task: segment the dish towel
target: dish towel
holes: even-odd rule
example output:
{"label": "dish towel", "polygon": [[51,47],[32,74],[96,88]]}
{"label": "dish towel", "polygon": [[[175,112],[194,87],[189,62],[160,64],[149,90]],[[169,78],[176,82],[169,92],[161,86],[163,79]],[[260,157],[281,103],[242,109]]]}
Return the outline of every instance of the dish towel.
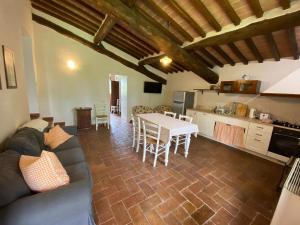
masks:
{"label": "dish towel", "polygon": [[244,147],[244,128],[237,126],[227,124],[219,122],[216,122],[214,130],[214,138],[218,141],[228,145],[234,145],[240,147]]}

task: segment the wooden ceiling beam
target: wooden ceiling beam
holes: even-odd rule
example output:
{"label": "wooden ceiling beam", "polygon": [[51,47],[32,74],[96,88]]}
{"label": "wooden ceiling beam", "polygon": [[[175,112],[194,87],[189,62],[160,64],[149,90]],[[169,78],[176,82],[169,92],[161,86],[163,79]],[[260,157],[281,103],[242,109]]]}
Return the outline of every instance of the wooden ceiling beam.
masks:
{"label": "wooden ceiling beam", "polygon": [[261,63],[265,60],[263,58],[256,46],[254,42],[251,38],[248,38],[244,40],[247,46],[251,51],[255,57],[258,62]]}
{"label": "wooden ceiling beam", "polygon": [[220,31],[222,28],[222,27],[218,21],[217,21],[213,15],[203,3],[202,0],[193,0],[195,1],[191,1],[196,5],[197,8],[207,21],[216,31]]}
{"label": "wooden ceiling beam", "polygon": [[176,30],[180,32],[180,33],[185,39],[189,41],[193,41],[193,37],[183,28],[170,16],[158,5],[157,4],[156,2],[152,0],[148,0],[147,2],[154,10],[156,12],[165,20],[168,22],[172,23],[171,24]]}
{"label": "wooden ceiling beam", "polygon": [[137,46],[132,43],[125,38],[123,37],[121,37],[112,32],[106,37],[114,37],[112,38],[118,40],[118,42],[128,49],[134,51],[138,52],[139,53],[144,57],[151,54],[152,53],[150,53],[146,50],[143,48]]}
{"label": "wooden ceiling beam", "polygon": [[80,21],[75,20],[75,21],[67,16],[63,16],[56,11],[54,10],[50,10],[49,8],[42,6],[36,4],[32,2],[32,7],[36,9],[51,16],[60,20],[77,28],[91,35],[95,34],[94,33],[94,29],[92,29],[88,27]]}
{"label": "wooden ceiling beam", "polygon": [[223,10],[234,24],[235,26],[236,24],[236,26],[240,24],[241,20],[240,18],[228,0],[218,0],[217,2],[221,7]]}
{"label": "wooden ceiling beam", "polygon": [[223,67],[223,63],[221,62],[214,56],[204,48],[200,49],[200,50],[202,53],[203,54],[213,62],[220,67]]}
{"label": "wooden ceiling beam", "polygon": [[298,59],[299,59],[299,50],[298,48],[296,36],[295,29],[294,27],[289,27],[288,30],[288,35],[292,51],[293,56],[295,60]]}
{"label": "wooden ceiling beam", "polygon": [[93,43],[73,33],[62,27],[57,25],[54,23],[34,14],[33,13],[32,18],[35,22],[54,30],[59,33],[72,39],[96,51],[101,54],[103,54],[126,66],[137,71],[158,82],[165,84],[168,82],[163,78],[151,72],[144,67],[139,65],[137,65],[125,59],[106,49],[101,45],[96,45]]}
{"label": "wooden ceiling beam", "polygon": [[[104,18],[106,16],[100,11],[99,11],[88,5],[84,2],[83,1],[65,0],[57,0],[59,1],[63,1],[81,10],[81,14],[80,15],[84,18],[89,18],[94,19],[97,25],[98,26]],[[134,30],[130,30],[130,33],[132,33],[132,37],[133,36],[137,38],[147,45],[157,49],[157,46],[149,39],[144,38],[144,36]],[[121,22],[123,21],[118,21],[118,23],[113,27],[119,30],[122,29],[122,31],[126,30],[128,33],[128,31],[130,27],[128,24]],[[73,12],[73,7],[72,10]]]}
{"label": "wooden ceiling beam", "polygon": [[199,58],[199,60],[203,62],[207,67],[212,68],[215,66],[207,60],[201,55],[200,54],[198,51],[195,51],[195,57]]}
{"label": "wooden ceiling beam", "polygon": [[145,50],[150,54],[158,53],[160,51],[158,51],[154,48],[148,45],[148,44],[138,40],[135,38],[131,36],[122,29],[120,26],[118,29],[116,25],[112,30],[111,33],[113,32],[114,33],[120,37],[122,39],[126,39],[126,40],[131,42],[132,43],[136,46]]}
{"label": "wooden ceiling beam", "polygon": [[210,46],[226,44],[232,42],[234,42],[248,38],[280,30],[285,29],[289,26],[291,27],[300,25],[300,11],[295,12],[276,17],[256,22],[253,23],[241,28],[221,34],[206,38],[198,41],[186,46],[185,49],[190,49],[201,48]]}
{"label": "wooden ceiling beam", "polygon": [[134,7],[137,1],[138,0],[122,0],[124,3],[130,7]]}
{"label": "wooden ceiling beam", "polygon": [[161,55],[151,56],[141,60],[137,63],[140,65],[151,65],[151,64],[159,62],[160,59],[166,55],[164,54]]}
{"label": "wooden ceiling beam", "polygon": [[115,17],[111,15],[107,14],[106,14],[105,18],[102,21],[102,22],[94,36],[94,38],[93,40],[95,44],[97,44],[101,42],[110,31],[112,29],[116,22],[117,21]]}
{"label": "wooden ceiling beam", "polygon": [[205,37],[206,35],[205,31],[201,28],[197,22],[184,10],[182,8],[176,1],[177,0],[169,0],[169,1],[173,7],[177,12],[179,14],[188,22],[191,26],[201,37]]}
{"label": "wooden ceiling beam", "polygon": [[130,52],[134,54],[133,55],[137,56],[138,59],[140,59],[146,56],[147,54],[140,50],[135,48],[128,44],[129,43],[124,42],[117,37],[112,34],[113,35],[108,35],[105,40],[114,44],[116,44],[116,46],[120,46],[123,49],[130,54]]}
{"label": "wooden ceiling beam", "polygon": [[233,52],[241,61],[242,63],[243,61],[243,64],[246,64],[244,65],[248,64],[248,60],[241,52],[236,46],[234,43],[228,43],[228,45]]}
{"label": "wooden ceiling beam", "polygon": [[142,9],[138,8],[136,8],[136,9],[141,16],[142,16],[152,24],[151,26],[155,26],[156,27],[167,36],[174,42],[177,44],[181,45],[184,43],[179,38],[160,23],[150,16],[147,12]]}
{"label": "wooden ceiling beam", "polygon": [[280,61],[281,56],[276,43],[273,37],[272,33],[269,33],[265,35],[265,37],[271,50],[273,56],[276,61]]}
{"label": "wooden ceiling beam", "polygon": [[262,17],[264,13],[264,11],[263,11],[261,6],[259,0],[247,0],[247,2],[252,11],[256,16],[258,18]]}
{"label": "wooden ceiling beam", "polygon": [[91,6],[99,10],[101,10],[114,15],[120,20],[129,25],[130,25],[131,29],[134,29],[153,41],[158,46],[161,51],[166,53],[170,57],[177,62],[183,65],[189,69],[197,75],[205,80],[210,83],[217,83],[219,79],[218,75],[213,71],[209,69],[202,63],[195,59],[184,49],[175,42],[168,36],[163,33],[162,30],[155,26],[146,18],[142,16],[136,8],[130,8],[119,0],[83,0]]}
{"label": "wooden ceiling beam", "polygon": [[290,8],[290,0],[278,0],[279,2],[279,3],[283,9],[287,9]]}
{"label": "wooden ceiling beam", "polygon": [[234,60],[232,58],[231,59],[227,53],[226,55],[226,53],[221,47],[217,46],[212,46],[213,49],[220,55],[232,66],[236,65],[235,64]]}

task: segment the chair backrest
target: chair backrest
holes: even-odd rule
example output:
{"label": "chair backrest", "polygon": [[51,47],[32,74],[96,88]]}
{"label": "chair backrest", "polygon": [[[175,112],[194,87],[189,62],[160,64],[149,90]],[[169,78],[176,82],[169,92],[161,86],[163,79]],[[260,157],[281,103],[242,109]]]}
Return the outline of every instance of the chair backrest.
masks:
{"label": "chair backrest", "polygon": [[107,103],[103,102],[102,102],[98,104],[94,104],[94,107],[96,116],[99,115],[109,115],[109,107]]}
{"label": "chair backrest", "polygon": [[141,129],[141,122],[140,117],[136,116],[132,114],[131,113],[131,118],[134,130],[135,129],[137,130],[135,131],[140,131]]}
{"label": "chair backrest", "polygon": [[182,120],[187,122],[192,123],[193,118],[188,116],[183,115],[179,115],[179,120]]}
{"label": "chair backrest", "polygon": [[156,124],[150,123],[143,121],[142,122],[143,125],[144,139],[146,143],[146,139],[149,138],[155,140],[157,143],[158,146],[160,139],[161,126]]}
{"label": "chair backrest", "polygon": [[176,113],[165,111],[164,110],[164,115],[172,117],[172,118],[176,118]]}

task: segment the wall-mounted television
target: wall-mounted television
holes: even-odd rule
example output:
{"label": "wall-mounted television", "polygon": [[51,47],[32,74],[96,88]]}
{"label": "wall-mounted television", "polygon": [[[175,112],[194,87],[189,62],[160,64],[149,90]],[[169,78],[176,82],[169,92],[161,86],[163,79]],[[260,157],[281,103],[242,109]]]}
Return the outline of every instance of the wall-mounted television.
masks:
{"label": "wall-mounted television", "polygon": [[162,91],[162,83],[154,82],[144,82],[144,93],[161,93]]}

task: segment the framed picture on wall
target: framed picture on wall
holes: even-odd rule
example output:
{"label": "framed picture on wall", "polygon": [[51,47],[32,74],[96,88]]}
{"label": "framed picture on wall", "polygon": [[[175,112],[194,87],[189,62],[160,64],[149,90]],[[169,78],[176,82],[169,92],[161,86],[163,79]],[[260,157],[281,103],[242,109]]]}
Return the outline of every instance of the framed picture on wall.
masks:
{"label": "framed picture on wall", "polygon": [[17,83],[15,66],[15,62],[14,53],[11,49],[7,48],[3,45],[2,46],[3,56],[5,73],[6,79],[7,88],[10,89],[18,88],[17,87]]}

